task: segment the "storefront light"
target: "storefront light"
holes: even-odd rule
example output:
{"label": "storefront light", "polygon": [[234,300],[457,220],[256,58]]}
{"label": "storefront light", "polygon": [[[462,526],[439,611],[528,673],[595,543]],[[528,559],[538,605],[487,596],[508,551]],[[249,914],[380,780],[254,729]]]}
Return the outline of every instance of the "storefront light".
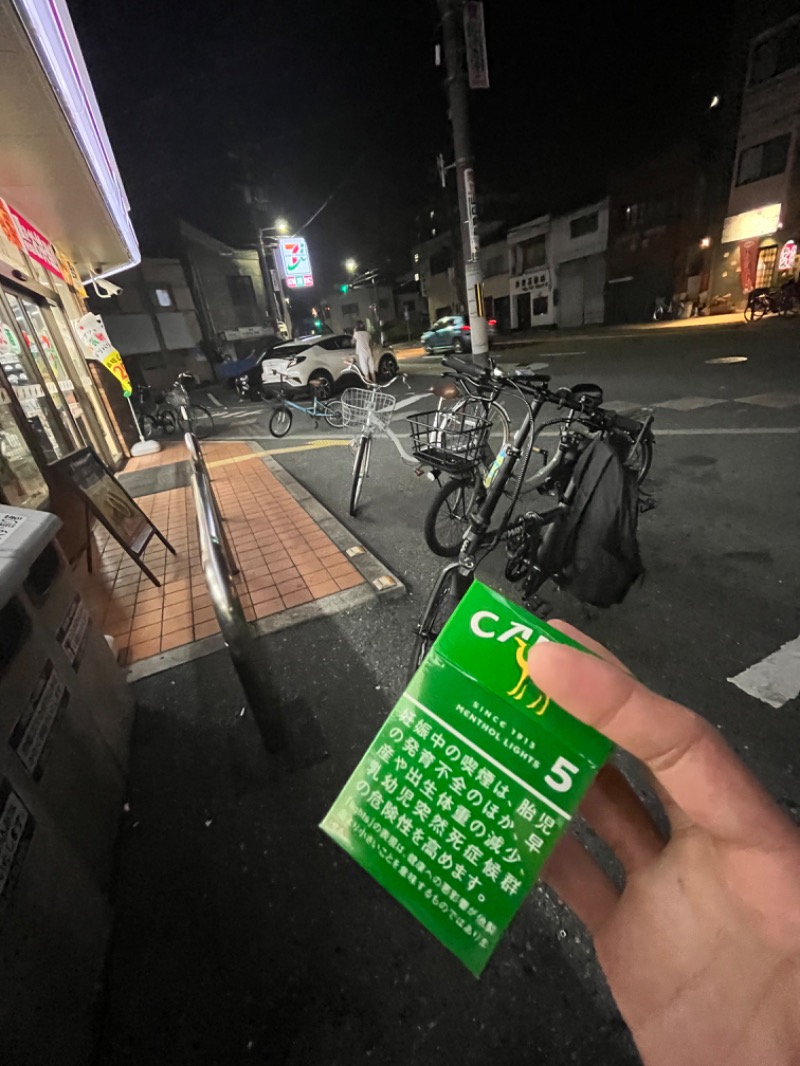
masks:
{"label": "storefront light", "polygon": [[34,50],[66,115],[77,142],[90,168],[112,218],[128,252],[129,261],[115,265],[102,276],[107,276],[139,263],[141,258],[136,237],[129,218],[129,205],[90,80],[66,5],[65,0],[14,0],[15,6],[25,27]]}

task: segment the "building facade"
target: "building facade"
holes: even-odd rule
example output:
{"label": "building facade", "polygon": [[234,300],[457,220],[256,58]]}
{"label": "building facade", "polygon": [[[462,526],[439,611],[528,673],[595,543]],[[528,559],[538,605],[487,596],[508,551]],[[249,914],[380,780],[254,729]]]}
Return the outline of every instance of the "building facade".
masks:
{"label": "building facade", "polygon": [[607,260],[606,321],[610,323],[632,323],[651,320],[658,302],[678,297],[701,307],[707,306],[710,275],[709,229],[713,206],[709,201],[707,167],[700,145],[688,141],[671,147],[616,176],[613,181],[609,201],[609,226]]}
{"label": "building facade", "polygon": [[606,253],[608,241],[609,206],[607,199],[553,218],[550,237],[550,265],[555,279],[554,298],[557,325],[564,328],[601,324],[605,320]]}
{"label": "building facade", "polygon": [[725,220],[714,264],[713,289],[714,303],[721,309],[742,308],[751,289],[774,286],[797,274],[797,247],[800,240],[800,14],[755,37],[751,42],[743,92],[735,159]]}
{"label": "building facade", "polygon": [[256,250],[234,248],[182,221],[180,227],[183,251],[183,264],[186,278],[200,322],[207,355],[211,358],[242,358],[261,343],[270,343],[279,334],[272,299],[265,286],[261,263]]}
{"label": "building facade", "polygon": [[0,501],[13,506],[52,508],[70,525],[76,517],[59,509],[50,465],[70,452],[89,445],[110,465],[118,466],[125,453],[124,435],[133,429],[132,418],[120,419],[113,412],[122,390],[102,366],[88,362],[76,324],[86,312],[84,281],[92,277],[111,275],[139,261],[139,254],[122,183],[64,1],[52,0],[48,4],[17,0],[0,6],[0,38],[3,42],[3,95],[0,122]]}
{"label": "building facade", "polygon": [[507,231],[509,265],[510,326],[512,330],[554,325],[556,320],[551,265],[551,215],[544,215]]}
{"label": "building facade", "polygon": [[111,340],[122,355],[134,385],[149,385],[159,389],[167,389],[182,371],[191,373],[200,381],[211,381],[214,377],[210,362],[201,345],[203,337],[199,318],[181,261],[167,258],[144,258],[139,266],[116,276],[115,281],[123,290],[111,298],[101,298],[90,291],[90,306],[102,317]]}

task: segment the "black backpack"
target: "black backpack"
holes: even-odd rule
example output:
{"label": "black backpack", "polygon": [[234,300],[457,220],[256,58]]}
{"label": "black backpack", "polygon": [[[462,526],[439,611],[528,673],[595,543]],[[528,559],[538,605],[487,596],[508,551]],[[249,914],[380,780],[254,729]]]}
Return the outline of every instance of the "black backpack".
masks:
{"label": "black backpack", "polygon": [[586,447],[575,467],[575,489],[572,505],[565,517],[560,539],[561,561],[559,584],[570,591],[579,601],[598,607],[606,607],[622,602],[631,586],[644,572],[637,537],[638,511],[638,489],[635,472],[625,466],[618,452],[605,439],[597,438]]}

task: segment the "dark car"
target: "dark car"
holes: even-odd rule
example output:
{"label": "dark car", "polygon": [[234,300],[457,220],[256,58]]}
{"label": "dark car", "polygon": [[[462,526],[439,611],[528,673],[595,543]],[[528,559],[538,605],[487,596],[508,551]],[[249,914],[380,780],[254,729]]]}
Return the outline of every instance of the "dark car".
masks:
{"label": "dark car", "polygon": [[[437,320],[428,331],[422,334],[421,343],[430,354],[436,351],[451,351],[459,353],[471,350],[471,328],[467,316],[459,315],[450,315]],[[495,319],[489,319],[488,324],[490,342],[496,332],[496,323]]]}

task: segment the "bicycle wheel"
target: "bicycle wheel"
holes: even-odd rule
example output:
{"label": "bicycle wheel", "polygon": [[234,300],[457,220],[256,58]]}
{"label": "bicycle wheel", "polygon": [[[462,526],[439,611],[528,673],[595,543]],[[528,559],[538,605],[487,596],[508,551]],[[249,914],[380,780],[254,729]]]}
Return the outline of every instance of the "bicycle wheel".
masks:
{"label": "bicycle wheel", "polygon": [[474,397],[468,397],[455,402],[453,406],[445,409],[455,414],[478,417],[488,419],[492,424],[490,435],[499,427],[500,433],[500,444],[496,451],[490,446],[492,453],[489,465],[498,451],[506,447],[511,439],[511,432],[510,419],[504,407],[495,401],[482,400]]}
{"label": "bicycle wheel", "polygon": [[457,564],[450,564],[440,574],[418,624],[416,637],[410,663],[409,678],[413,676],[426,657],[432,645],[474,579],[473,574],[464,575],[459,570]]}
{"label": "bicycle wheel", "polygon": [[204,439],[212,434],[214,427],[214,423],[211,413],[205,408],[199,405],[191,404],[188,409],[188,420],[190,432],[193,432],[198,439]]}
{"label": "bicycle wheel", "polygon": [[290,408],[283,406],[278,406],[275,409],[268,423],[269,432],[274,436],[278,438],[284,437],[289,431],[292,425],[293,419],[293,414]]}
{"label": "bicycle wheel", "polygon": [[636,472],[637,484],[642,486],[651,468],[654,456],[654,439],[645,437],[641,440],[632,452],[625,457],[625,465]]}
{"label": "bicycle wheel", "polygon": [[783,301],[781,307],[781,314],[785,317],[791,317],[797,314],[800,309],[800,301],[795,295],[788,295],[783,298]]}
{"label": "bicycle wheel", "polygon": [[167,435],[171,435],[175,433],[178,427],[178,414],[173,408],[162,408],[158,414],[158,419],[161,426]]}
{"label": "bicycle wheel", "polygon": [[328,425],[334,428],[342,428],[344,425],[344,416],[342,400],[334,400],[325,404],[325,411],[323,416]]}
{"label": "bicycle wheel", "polygon": [[142,434],[145,440],[150,440],[154,438],[156,429],[156,423],[154,419],[151,415],[142,415],[140,419],[140,426]]}
{"label": "bicycle wheel", "polygon": [[354,517],[356,516],[364,481],[368,475],[369,464],[372,440],[370,436],[361,436],[354,464],[349,509],[349,514]]}
{"label": "bicycle wheel", "polygon": [[425,517],[423,530],[426,544],[433,553],[446,558],[453,558],[457,556],[467,528],[470,514],[481,501],[485,493],[480,475],[476,472],[472,481],[454,479],[447,482],[439,489]]}

